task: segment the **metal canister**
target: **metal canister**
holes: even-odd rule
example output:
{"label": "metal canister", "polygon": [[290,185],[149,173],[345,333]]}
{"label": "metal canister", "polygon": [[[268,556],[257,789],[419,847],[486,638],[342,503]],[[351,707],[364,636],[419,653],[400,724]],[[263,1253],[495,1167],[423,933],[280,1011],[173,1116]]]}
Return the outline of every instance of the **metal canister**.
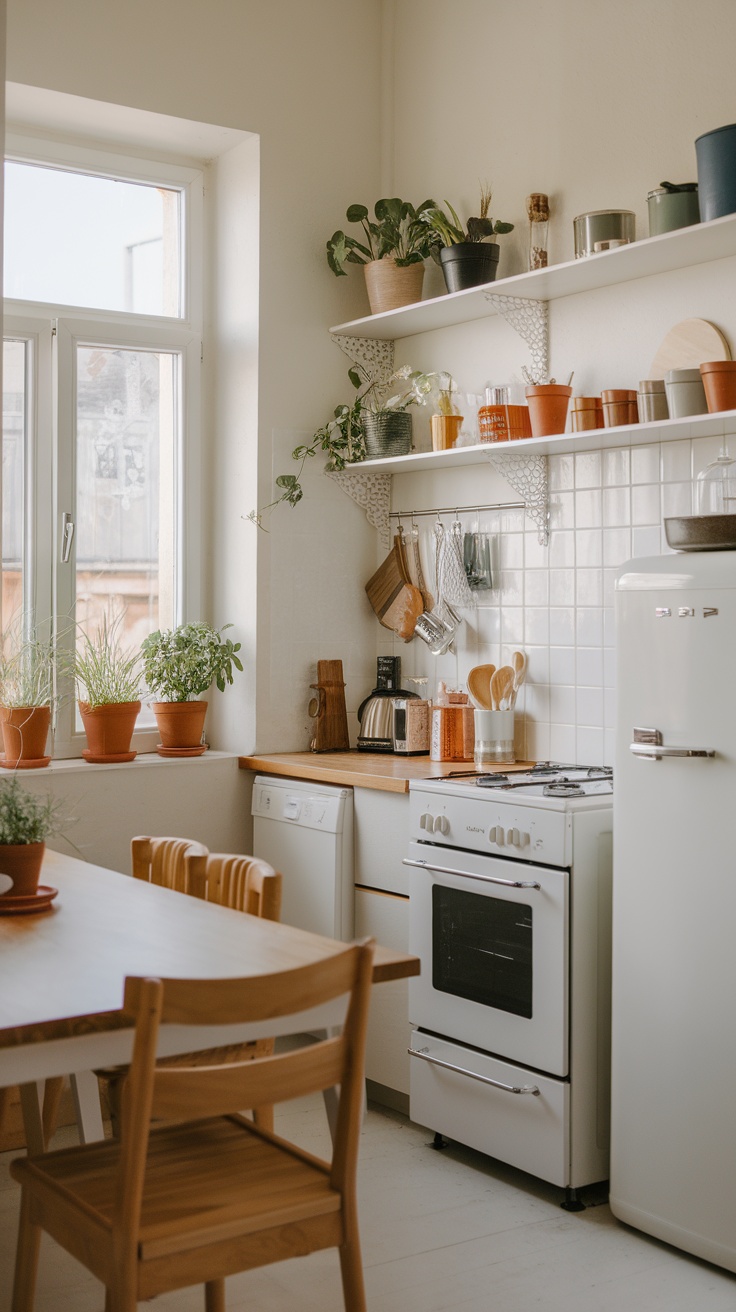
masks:
{"label": "metal canister", "polygon": [[649,228],[649,236],[658,235],[700,222],[700,215],[697,183],[679,184],[663,184],[648,193],[647,197]]}
{"label": "metal canister", "polygon": [[638,385],[637,398],[637,403],[639,422],[644,423],[662,420],[669,418],[669,411],[664,381],[663,379],[640,380]]}
{"label": "metal canister", "polygon": [[584,213],[574,218],[574,248],[575,258],[583,258],[594,254],[597,242],[621,241],[627,243],[635,241],[635,212],[627,210],[598,210]]}

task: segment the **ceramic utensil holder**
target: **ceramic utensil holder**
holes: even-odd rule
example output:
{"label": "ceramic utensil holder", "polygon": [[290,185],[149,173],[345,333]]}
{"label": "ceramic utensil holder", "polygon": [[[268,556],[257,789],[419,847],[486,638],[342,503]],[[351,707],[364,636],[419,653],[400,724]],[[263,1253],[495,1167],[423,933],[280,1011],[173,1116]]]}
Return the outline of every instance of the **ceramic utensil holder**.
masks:
{"label": "ceramic utensil holder", "polygon": [[499,763],[515,763],[514,732],[514,709],[503,710],[486,710],[476,709],[474,713],[475,736],[474,757],[474,764],[479,767]]}
{"label": "ceramic utensil holder", "polygon": [[665,375],[665,388],[670,418],[680,418],[707,413],[708,409],[703,382],[699,368],[670,369]]}

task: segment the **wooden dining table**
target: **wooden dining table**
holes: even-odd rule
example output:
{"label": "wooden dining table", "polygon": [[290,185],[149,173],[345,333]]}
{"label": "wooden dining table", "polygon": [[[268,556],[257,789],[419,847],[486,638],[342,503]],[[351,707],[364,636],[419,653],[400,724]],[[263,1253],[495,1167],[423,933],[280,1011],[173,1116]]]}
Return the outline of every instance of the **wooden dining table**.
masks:
{"label": "wooden dining table", "polygon": [[[48,911],[30,915],[0,915],[0,1088],[19,1084],[29,1152],[43,1150],[40,1102],[44,1079],[58,1075],[71,1076],[81,1137],[86,1142],[104,1136],[95,1069],[130,1061],[133,1030],[121,1011],[126,976],[185,978],[257,977],[316,962],[335,951],[336,941],[284,924],[271,922],[143,882],[63,854],[46,851],[40,883],[59,890]],[[296,1032],[293,1017],[237,1027],[162,1026],[159,1049],[162,1056],[235,1042]],[[377,983],[419,974],[419,958],[377,946],[372,979]],[[334,1006],[299,1013],[298,1028],[303,1034],[326,1029],[342,1019]]]}

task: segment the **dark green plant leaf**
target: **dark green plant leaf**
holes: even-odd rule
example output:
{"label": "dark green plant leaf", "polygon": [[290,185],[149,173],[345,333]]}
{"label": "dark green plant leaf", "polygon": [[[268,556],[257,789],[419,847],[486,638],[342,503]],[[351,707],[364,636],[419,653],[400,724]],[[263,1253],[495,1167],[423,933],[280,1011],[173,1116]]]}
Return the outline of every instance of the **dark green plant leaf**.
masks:
{"label": "dark green plant leaf", "polygon": [[346,215],[348,221],[354,223],[358,223],[368,218],[369,211],[365,206],[359,205],[351,205],[348,209]]}

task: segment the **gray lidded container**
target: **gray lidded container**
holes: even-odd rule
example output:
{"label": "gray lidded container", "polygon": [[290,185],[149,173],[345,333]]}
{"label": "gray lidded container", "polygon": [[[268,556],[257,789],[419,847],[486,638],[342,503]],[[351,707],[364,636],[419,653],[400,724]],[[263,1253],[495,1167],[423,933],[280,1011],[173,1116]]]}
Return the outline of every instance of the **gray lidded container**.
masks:
{"label": "gray lidded container", "polygon": [[660,187],[649,192],[647,198],[648,206],[649,236],[655,236],[700,222],[699,203],[697,189],[693,191],[671,191],[664,187]]}
{"label": "gray lidded container", "polygon": [[700,211],[702,220],[706,221],[736,212],[736,124],[721,127],[698,137],[695,142],[698,176]]}
{"label": "gray lidded container", "polygon": [[680,418],[708,412],[703,382],[699,368],[683,368],[666,371],[664,380],[670,418]]}
{"label": "gray lidded container", "polygon": [[577,216],[573,219],[574,235],[574,253],[576,259],[587,257],[595,253],[595,243],[601,241],[614,241],[633,242],[635,238],[635,215],[633,211],[625,210],[601,210],[587,212]]}

